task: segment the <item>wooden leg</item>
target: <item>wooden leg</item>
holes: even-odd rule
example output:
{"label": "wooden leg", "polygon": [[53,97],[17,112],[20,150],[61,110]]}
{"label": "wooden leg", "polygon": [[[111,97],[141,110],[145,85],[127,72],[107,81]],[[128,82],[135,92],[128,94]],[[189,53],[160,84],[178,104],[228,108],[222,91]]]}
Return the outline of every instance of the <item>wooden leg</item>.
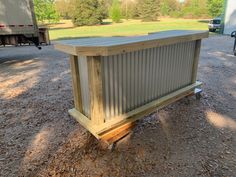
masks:
{"label": "wooden leg", "polygon": [[75,109],[77,109],[79,112],[83,113],[82,102],[81,90],[80,81],[79,71],[78,62],[78,57],[76,56],[70,55],[71,75],[72,73],[72,83],[74,99]]}
{"label": "wooden leg", "polygon": [[198,67],[199,59],[201,44],[201,40],[197,40],[196,43],[194,58],[194,60],[192,72],[192,83],[194,84],[196,82],[197,76],[197,71]]}
{"label": "wooden leg", "polygon": [[51,43],[48,29],[46,29],[45,32],[46,43],[47,45],[51,45]]}
{"label": "wooden leg", "polygon": [[105,121],[105,116],[103,102],[103,93],[102,84],[101,57],[88,57],[88,71],[89,81],[90,105],[90,109],[91,119],[92,123],[96,125],[100,125],[104,123]]}

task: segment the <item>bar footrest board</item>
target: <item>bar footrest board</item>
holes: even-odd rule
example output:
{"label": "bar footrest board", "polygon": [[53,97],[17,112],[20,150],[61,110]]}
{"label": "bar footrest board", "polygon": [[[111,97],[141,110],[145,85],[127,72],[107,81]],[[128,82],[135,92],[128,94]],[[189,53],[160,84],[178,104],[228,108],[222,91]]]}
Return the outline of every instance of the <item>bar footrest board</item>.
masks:
{"label": "bar footrest board", "polygon": [[202,83],[197,81],[196,83],[190,85],[169,94],[163,97],[151,102],[125,114],[115,118],[113,121],[109,121],[105,122],[101,125],[96,125],[92,124],[91,120],[80,112],[74,108],[74,109],[69,110],[69,114],[73,117],[83,126],[88,130],[98,139],[99,139],[103,140],[109,144],[110,144],[116,141],[127,134],[134,126],[134,122],[139,119],[142,118],[147,115],[170,104],[187,96],[194,94],[194,92],[195,88],[199,88],[202,84]]}

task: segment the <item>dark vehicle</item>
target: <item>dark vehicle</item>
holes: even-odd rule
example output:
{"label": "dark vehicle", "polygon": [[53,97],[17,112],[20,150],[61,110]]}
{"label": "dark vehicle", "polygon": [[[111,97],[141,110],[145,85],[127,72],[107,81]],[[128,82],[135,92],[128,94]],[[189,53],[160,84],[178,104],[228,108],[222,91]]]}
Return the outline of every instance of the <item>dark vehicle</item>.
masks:
{"label": "dark vehicle", "polygon": [[210,19],[208,26],[209,31],[211,32],[215,32],[217,29],[220,30],[222,26],[221,25],[221,18],[216,18],[211,20]]}
{"label": "dark vehicle", "polygon": [[236,31],[235,31],[231,33],[231,37],[234,37],[235,38],[233,50],[235,57],[236,55]]}

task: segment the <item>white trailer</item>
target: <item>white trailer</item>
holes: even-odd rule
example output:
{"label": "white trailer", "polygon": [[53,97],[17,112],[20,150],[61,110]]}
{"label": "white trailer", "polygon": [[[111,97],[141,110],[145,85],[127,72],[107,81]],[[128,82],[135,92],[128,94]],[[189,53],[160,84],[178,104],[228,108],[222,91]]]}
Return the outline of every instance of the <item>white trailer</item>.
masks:
{"label": "white trailer", "polygon": [[0,45],[16,45],[24,43],[34,43],[38,48],[39,44],[39,31],[36,20],[34,9],[33,1],[31,0],[0,0]]}
{"label": "white trailer", "polygon": [[223,33],[226,34],[230,34],[234,31],[236,31],[236,0],[225,0],[225,4],[224,21],[224,29]]}

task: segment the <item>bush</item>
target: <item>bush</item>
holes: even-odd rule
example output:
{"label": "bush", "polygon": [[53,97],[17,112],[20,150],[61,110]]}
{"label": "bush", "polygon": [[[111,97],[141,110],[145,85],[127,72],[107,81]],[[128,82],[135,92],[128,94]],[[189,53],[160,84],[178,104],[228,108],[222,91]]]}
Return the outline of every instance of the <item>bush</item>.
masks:
{"label": "bush", "polygon": [[62,19],[70,19],[72,18],[71,14],[73,10],[72,9],[74,8],[74,4],[75,0],[59,0],[55,1],[55,3],[56,9]]}
{"label": "bush", "polygon": [[59,20],[59,15],[56,10],[54,1],[52,0],[34,0],[34,4],[35,14],[38,21],[43,22],[46,20],[47,20],[51,23],[52,22],[58,22]]}
{"label": "bush", "polygon": [[103,11],[103,8],[101,4],[98,0],[76,0],[75,4],[75,8],[72,16],[72,20],[75,26],[94,25],[101,24],[103,19],[104,19],[105,15]]}
{"label": "bush", "polygon": [[209,14],[213,17],[216,17],[222,15],[224,6],[224,0],[208,0],[208,4],[207,5]]}
{"label": "bush", "polygon": [[113,0],[113,1],[110,11],[110,18],[111,18],[113,22],[118,23],[120,22],[122,17],[121,12],[120,4],[118,0]]}
{"label": "bush", "polygon": [[178,9],[178,8],[180,4],[178,1],[174,0],[160,0],[160,7],[161,15],[164,16],[171,16],[172,13],[179,10]]}

